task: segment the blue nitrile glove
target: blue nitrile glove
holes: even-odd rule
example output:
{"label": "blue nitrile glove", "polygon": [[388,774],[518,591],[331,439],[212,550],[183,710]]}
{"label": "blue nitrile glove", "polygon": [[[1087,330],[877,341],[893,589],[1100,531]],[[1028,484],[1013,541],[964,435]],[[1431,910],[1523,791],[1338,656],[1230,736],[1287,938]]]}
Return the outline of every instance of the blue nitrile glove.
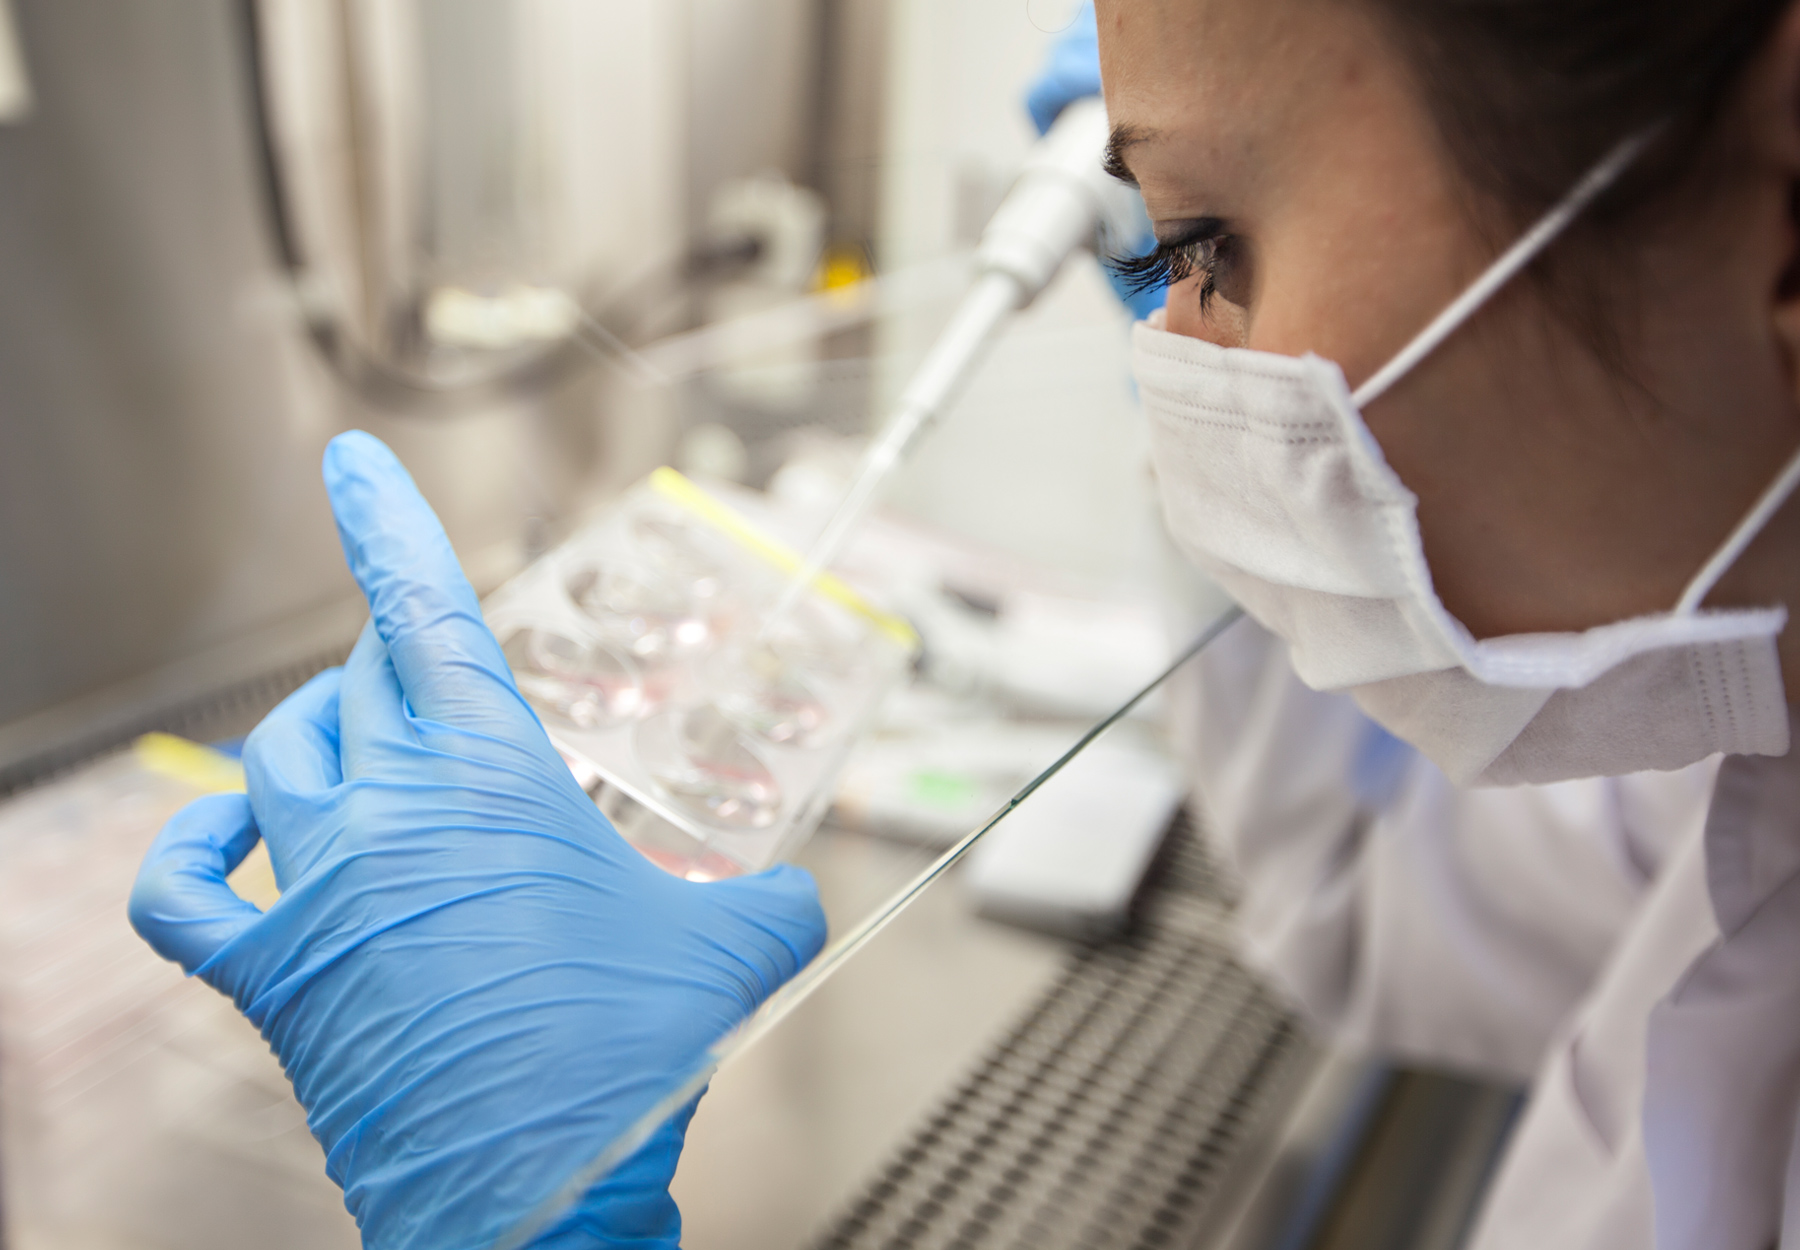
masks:
{"label": "blue nitrile glove", "polygon": [[1084,0],[1069,27],[1064,30],[1053,44],[1036,78],[1027,89],[1025,103],[1039,135],[1045,134],[1068,105],[1082,99],[1102,95],[1096,14],[1091,0]]}
{"label": "blue nitrile glove", "polygon": [[[479,1250],[513,1227],[694,1065],[707,1047],[817,953],[825,929],[811,877],[794,867],[707,885],[681,881],[656,868],[618,836],[575,782],[521,696],[439,524],[394,456],[370,435],[345,434],[327,449],[324,473],[349,562],[373,615],[343,670],[323,673],[287,699],[251,736],[244,755],[249,794],[203,798],[175,817],[150,848],[132,896],[131,921],[156,950],[232,998],[279,1056],[368,1246],[385,1250]],[[680,1219],[668,1195],[687,1116],[670,1123],[534,1246],[676,1246]],[[261,835],[283,894],[265,914],[238,899],[223,880]]]}
{"label": "blue nitrile glove", "polygon": [[[1071,24],[1054,43],[1038,75],[1027,90],[1025,104],[1039,135],[1046,133],[1067,106],[1079,100],[1102,94],[1096,15],[1091,0],[1085,0]],[[1108,268],[1106,273],[1117,295],[1139,321],[1166,303],[1166,287],[1159,286],[1146,290],[1134,290]],[[1137,253],[1142,254],[1154,246],[1154,238],[1146,238]]]}

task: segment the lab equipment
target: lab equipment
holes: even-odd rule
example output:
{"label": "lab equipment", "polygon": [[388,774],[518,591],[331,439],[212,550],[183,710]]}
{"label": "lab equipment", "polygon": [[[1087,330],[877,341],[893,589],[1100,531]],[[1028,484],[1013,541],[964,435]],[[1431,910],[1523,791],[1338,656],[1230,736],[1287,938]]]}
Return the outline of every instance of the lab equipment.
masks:
{"label": "lab equipment", "polygon": [[[249,795],[215,795],[190,804],[167,825],[147,854],[132,893],[131,922],[155,949],[233,999],[278,1054],[365,1241],[374,1250],[488,1246],[627,1123],[644,1090],[657,1091],[816,953],[825,933],[811,878],[792,867],[703,885],[658,870],[617,836],[574,780],[521,696],[440,526],[393,455],[367,434],[338,437],[326,453],[326,480],[348,560],[373,615],[344,669],[323,673],[286,700],[249,739],[244,758]],[[584,1192],[543,1243],[676,1245],[680,1220],[666,1191],[686,1121],[677,1116],[619,1174]],[[224,879],[261,835],[284,893],[265,913],[236,897]]]}
{"label": "lab equipment", "polygon": [[901,394],[893,412],[862,458],[849,488],[814,540],[802,565],[769,617],[779,621],[805,593],[813,578],[835,559],[885,483],[917,441],[943,413],[1008,317],[1033,302],[1073,252],[1100,236],[1125,241],[1141,238],[1148,226],[1137,194],[1105,172],[1101,162],[1109,132],[1103,101],[1092,97],[1068,105],[1032,152],[1020,178],[987,225],[974,258],[975,280]]}
{"label": "lab equipment", "polygon": [[[644,131],[675,117],[681,79],[655,72],[658,14],[631,20],[601,4],[553,11],[506,5],[427,11],[397,26],[378,12],[336,9],[283,0],[247,0],[237,6],[244,95],[268,242],[294,293],[296,321],[341,388],[376,407],[424,413],[478,409],[505,395],[537,397],[574,383],[603,361],[640,367],[619,336],[634,337],[640,312],[617,297],[737,267],[732,257],[684,241],[665,200],[676,174]],[[638,186],[590,201],[577,188],[618,166],[636,169]],[[631,122],[613,126],[594,122],[628,104]],[[516,69],[502,49],[524,56],[533,70]],[[659,273],[645,262],[665,257]]]}
{"label": "lab equipment", "polygon": [[[1026,94],[1025,105],[1039,134],[1046,134],[1068,107],[1078,101],[1099,98],[1102,92],[1096,15],[1092,3],[1082,3],[1066,31],[1056,40]],[[1108,279],[1120,300],[1138,320],[1144,319],[1166,302],[1166,285],[1144,287],[1108,268]],[[1145,254],[1155,245],[1154,235],[1145,216],[1138,236],[1109,239],[1115,259]]]}
{"label": "lab equipment", "polygon": [[719,1068],[763,1038],[1026,801],[1049,782],[1243,616],[1239,608],[1227,608],[1155,678],[1081,736],[1047,768],[1027,782],[1008,801],[841,937],[728,1033],[721,1035],[695,1065],[663,1084],[663,1093],[532,1213],[495,1243],[495,1250],[520,1250],[553,1226],[598,1183],[632,1161],[641,1148],[664,1131],[662,1126],[700,1095]]}
{"label": "lab equipment", "polygon": [[941,713],[925,726],[905,732],[870,735],[853,754],[840,781],[833,807],[833,822],[845,828],[935,848],[950,847],[1064,751],[1072,731],[1068,724],[1018,721],[986,716],[949,724]]}
{"label": "lab equipment", "polygon": [[1022,808],[973,851],[965,883],[981,915],[1079,940],[1098,940],[1118,933],[1128,921],[1131,904],[1181,801],[1183,789],[1175,767],[1164,755],[1124,742],[1099,742],[1044,786],[1045,799]]}
{"label": "lab equipment", "polygon": [[909,627],[836,580],[821,584],[771,628],[757,629],[799,558],[673,470],[663,469],[624,496],[619,504],[488,598],[486,614],[526,700],[538,711],[555,746],[623,836],[677,876],[708,879],[766,868],[811,833],[830,803],[833,784],[854,738],[907,666],[917,641]]}

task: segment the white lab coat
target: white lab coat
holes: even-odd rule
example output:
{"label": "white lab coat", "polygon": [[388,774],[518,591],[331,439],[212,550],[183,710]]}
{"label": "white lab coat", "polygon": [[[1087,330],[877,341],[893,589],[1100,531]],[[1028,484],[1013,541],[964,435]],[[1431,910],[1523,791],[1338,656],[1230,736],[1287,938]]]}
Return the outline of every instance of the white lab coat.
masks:
{"label": "white lab coat", "polygon": [[1384,734],[1344,697],[1311,692],[1292,675],[1283,645],[1248,621],[1224,635],[1194,667],[1187,701],[1197,795],[1219,848],[1244,877],[1242,924],[1247,956],[1288,988],[1306,1012],[1345,1042],[1410,1060],[1532,1080],[1533,1093],[1475,1232],[1475,1250],[1768,1250],[1785,1227],[1785,1245],[1800,1249],[1800,749],[1786,758],[1734,757],[1672,772],[1514,789],[1456,790],[1423,758]]}

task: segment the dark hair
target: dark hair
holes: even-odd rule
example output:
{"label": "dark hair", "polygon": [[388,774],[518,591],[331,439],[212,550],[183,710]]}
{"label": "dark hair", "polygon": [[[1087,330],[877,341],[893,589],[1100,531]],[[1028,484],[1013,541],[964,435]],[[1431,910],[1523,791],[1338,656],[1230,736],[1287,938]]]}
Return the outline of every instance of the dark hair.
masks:
{"label": "dark hair", "polygon": [[1362,0],[1389,21],[1413,61],[1453,156],[1472,184],[1520,219],[1534,217],[1566,193],[1603,154],[1628,136],[1664,120],[1669,124],[1652,150],[1599,208],[1602,221],[1652,201],[1689,171],[1730,91],[1793,0]]}

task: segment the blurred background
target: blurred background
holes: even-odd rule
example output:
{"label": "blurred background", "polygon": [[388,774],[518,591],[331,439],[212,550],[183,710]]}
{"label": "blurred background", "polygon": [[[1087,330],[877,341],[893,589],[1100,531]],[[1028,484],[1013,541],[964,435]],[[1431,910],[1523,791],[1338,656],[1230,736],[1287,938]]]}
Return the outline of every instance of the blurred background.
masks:
{"label": "blurred background", "polygon": [[[0,1215],[13,1248],[340,1247],[357,1238],[273,1059],[226,1003],[154,958],[127,929],[122,903],[141,850],[168,814],[211,784],[203,770],[127,747],[151,730],[227,742],[303,678],[344,655],[365,614],[339,553],[317,468],[328,439],[360,426],[394,446],[439,511],[478,590],[497,588],[661,463],[816,521],[967,283],[971,251],[1037,139],[1020,99],[1073,0],[0,0],[0,796],[0,1059]],[[1149,873],[1097,930],[986,905],[972,888],[938,890],[760,1051],[720,1078],[695,1123],[678,1187],[693,1247],[1276,1244],[1455,1245],[1512,1109],[1512,1095],[1326,1057],[1273,994],[1229,958],[1230,884],[1208,861],[1164,780]],[[874,746],[854,759],[832,819],[800,856],[850,911],[895,885],[988,796],[959,766],[986,749],[1006,757],[975,780],[1021,779],[1160,664],[1206,591],[1170,571],[1128,374],[1128,317],[1086,253],[1004,331],[984,369],[887,494],[882,520],[893,561],[956,570],[918,610],[930,662]],[[1131,728],[1136,773],[1171,755],[1154,716]],[[1346,1151],[1399,1123],[1400,1161]]]}
{"label": "blurred background", "polygon": [[[1017,97],[1071,3],[938,4],[865,0],[585,0],[176,3],[153,11],[79,1],[12,6],[21,97],[0,134],[0,376],[4,381],[0,548],[0,779],[20,776],[75,739],[154,720],[175,703],[340,645],[357,612],[317,480],[318,453],[334,432],[360,425],[395,444],[437,505],[478,584],[494,585],[617,489],[668,461],[763,485],[805,430],[859,436],[958,294],[954,258],[968,250],[1035,137]],[[896,498],[938,520],[1103,577],[1142,574],[1151,553],[1134,548],[1139,457],[1112,435],[1131,426],[1121,324],[1107,353],[1083,352],[1072,380],[1042,374],[984,429],[965,431],[996,459],[944,439]],[[844,329],[741,325],[760,312],[879,272],[909,275],[881,309],[865,295],[814,314]],[[1090,275],[1069,275],[1071,308],[1045,332],[1119,321]],[[1106,469],[1035,485],[1047,457],[1092,466]],[[731,320],[742,330],[682,344],[682,333]],[[983,515],[998,473],[1020,494]],[[1068,390],[1103,391],[1118,422]]]}

